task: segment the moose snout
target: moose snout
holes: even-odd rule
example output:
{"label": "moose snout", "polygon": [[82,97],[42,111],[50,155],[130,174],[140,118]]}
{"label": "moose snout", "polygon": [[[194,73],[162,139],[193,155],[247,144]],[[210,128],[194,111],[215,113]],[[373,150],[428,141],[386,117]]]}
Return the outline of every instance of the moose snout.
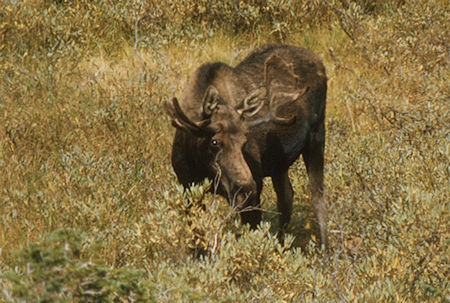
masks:
{"label": "moose snout", "polygon": [[256,182],[252,179],[250,180],[236,180],[236,182],[233,182],[231,188],[231,195],[229,196],[230,204],[234,207],[243,208],[252,198],[252,197],[256,195],[257,191]]}
{"label": "moose snout", "polygon": [[256,193],[256,183],[249,167],[245,161],[243,157],[242,157],[239,162],[240,165],[236,167],[236,172],[237,172],[231,180],[231,187],[232,191],[238,191],[247,194]]}
{"label": "moose snout", "polygon": [[252,179],[253,180],[239,181],[237,182],[232,185],[232,189],[243,193],[255,193],[256,191],[256,184],[254,180]]}

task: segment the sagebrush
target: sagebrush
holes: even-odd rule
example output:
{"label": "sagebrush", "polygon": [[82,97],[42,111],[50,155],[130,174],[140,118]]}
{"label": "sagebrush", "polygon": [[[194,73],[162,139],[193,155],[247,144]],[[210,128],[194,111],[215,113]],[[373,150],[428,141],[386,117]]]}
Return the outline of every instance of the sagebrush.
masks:
{"label": "sagebrush", "polygon": [[[0,8],[0,248],[1,302],[45,301],[78,302],[92,301],[221,302],[426,302],[445,302],[449,300],[449,185],[449,48],[450,10],[447,2],[438,0],[404,1],[223,1],[97,1],[2,1]],[[323,59],[329,76],[327,106],[326,181],[331,249],[328,255],[316,247],[317,229],[313,218],[304,165],[299,161],[289,170],[295,192],[293,217],[283,246],[276,238],[277,217],[274,193],[268,188],[262,195],[264,223],[254,232],[241,224],[224,200],[208,192],[208,181],[186,193],[177,183],[169,159],[173,130],[162,108],[162,101],[181,92],[188,75],[203,62],[216,60],[234,64],[251,50],[267,42],[282,42],[310,48]]]}

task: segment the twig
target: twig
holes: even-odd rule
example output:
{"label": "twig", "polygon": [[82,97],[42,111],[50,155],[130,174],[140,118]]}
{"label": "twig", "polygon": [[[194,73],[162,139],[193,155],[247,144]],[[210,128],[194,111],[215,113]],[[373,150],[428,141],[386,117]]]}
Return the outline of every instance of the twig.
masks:
{"label": "twig", "polygon": [[354,171],[356,175],[358,178],[358,180],[363,191],[365,191],[369,193],[369,197],[371,201],[375,203],[379,208],[380,209],[385,208],[387,212],[388,210],[388,206],[387,204],[383,206],[383,204],[376,200],[375,195],[372,190],[367,184],[360,173],[358,172],[356,168],[354,168]]}
{"label": "twig", "polygon": [[[349,31],[347,27],[344,23],[344,19],[345,21],[349,20],[355,27],[356,25],[357,30],[361,33],[367,38],[368,38],[368,36],[358,21],[355,16],[351,16],[349,13],[342,9],[337,7],[333,4],[331,3],[327,0],[320,0],[324,3],[338,14],[338,19],[342,29],[352,41],[355,41],[355,35]],[[345,0],[346,3],[348,8],[352,7],[348,0]]]}
{"label": "twig", "polygon": [[19,67],[17,67],[18,71],[23,74],[27,76],[28,76],[34,80],[34,81],[39,82],[39,80],[37,76],[29,72],[23,68]]}
{"label": "twig", "polygon": [[349,38],[353,41],[355,41],[355,38],[353,34],[349,32],[345,25],[343,20],[346,19],[346,12],[343,10],[338,8],[327,0],[320,0],[324,3],[338,14],[338,19],[342,29]]}
{"label": "twig", "polygon": [[214,190],[213,194],[215,199],[220,182],[221,177],[222,175],[222,171],[218,163],[216,162],[215,161],[214,166],[216,169],[216,175],[213,182],[213,186]]}
{"label": "twig", "polygon": [[215,254],[217,249],[217,245],[218,241],[217,240],[218,234],[217,231],[214,235],[214,239],[213,246],[211,249],[211,253],[214,254]]}
{"label": "twig", "polygon": [[273,211],[261,208],[261,207],[252,206],[248,206],[240,210],[238,210],[238,213],[254,211],[255,210],[257,210],[265,213],[279,215],[282,213],[275,211]]}
{"label": "twig", "polygon": [[145,69],[146,65],[146,63],[145,61],[139,52],[137,46],[138,48],[138,43],[142,40],[138,38],[138,30],[139,22],[148,16],[146,13],[145,15],[135,20],[135,27],[134,31],[135,33],[135,37],[134,50],[137,57],[138,57],[142,64],[144,69]]}
{"label": "twig", "polygon": [[113,73],[113,71],[109,69],[103,69],[99,71],[98,71],[93,75],[92,76],[88,74],[87,75],[85,74],[88,78],[88,80],[82,83],[81,82],[81,86],[87,85],[86,84],[90,81],[94,81],[92,82],[98,83],[98,77],[106,73]]}
{"label": "twig", "polygon": [[10,129],[6,127],[5,128],[5,132],[8,138],[13,145],[14,146],[14,150],[17,149],[17,144],[14,138],[14,135],[12,133],[11,129]]}
{"label": "twig", "polygon": [[157,50],[157,53],[163,58],[166,68],[167,69],[171,69],[170,67],[169,60],[166,54],[163,52],[159,50]]}
{"label": "twig", "polygon": [[239,57],[240,53],[239,49],[238,51],[237,49],[232,56],[230,60],[230,61],[229,65],[232,66],[235,60]]}

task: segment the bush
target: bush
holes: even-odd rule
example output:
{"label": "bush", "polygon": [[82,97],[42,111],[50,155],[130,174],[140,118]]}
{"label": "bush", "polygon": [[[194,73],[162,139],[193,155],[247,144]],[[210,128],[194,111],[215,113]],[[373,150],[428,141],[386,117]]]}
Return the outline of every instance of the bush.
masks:
{"label": "bush", "polygon": [[[196,1],[3,1],[0,11],[0,92],[0,261],[2,302],[43,301],[272,302],[352,301],[448,302],[448,227],[448,106],[448,11],[443,0],[411,2],[371,1]],[[160,102],[173,94],[179,95],[188,75],[204,61],[236,62],[260,43],[282,41],[310,48],[323,58],[329,80],[327,115],[326,177],[331,251],[326,257],[315,246],[316,226],[309,201],[307,176],[301,160],[290,169],[295,195],[293,219],[284,246],[276,240],[277,212],[269,180],[262,195],[263,223],[255,232],[239,224],[238,216],[223,199],[208,192],[209,182],[185,192],[176,181],[169,159],[173,130]]]}
{"label": "bush", "polygon": [[95,259],[96,245],[88,243],[86,236],[78,230],[60,229],[47,235],[37,243],[31,243],[26,247],[14,253],[17,258],[14,271],[3,273],[0,280],[3,285],[3,299],[12,302],[98,302],[127,301],[147,302],[155,300],[150,296],[148,286],[143,278],[143,271],[125,268],[115,269],[105,266],[104,262]]}

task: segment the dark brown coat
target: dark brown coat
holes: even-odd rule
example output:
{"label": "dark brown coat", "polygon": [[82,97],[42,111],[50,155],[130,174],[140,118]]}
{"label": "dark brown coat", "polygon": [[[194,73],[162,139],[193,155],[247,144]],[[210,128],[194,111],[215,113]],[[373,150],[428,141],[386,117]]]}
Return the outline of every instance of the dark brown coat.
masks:
{"label": "dark brown coat", "polygon": [[327,247],[327,210],[324,195],[323,175],[325,132],[324,125],[327,84],[327,80],[324,67],[320,59],[310,51],[297,47],[285,45],[267,45],[253,52],[234,68],[223,63],[208,63],[199,67],[189,81],[180,102],[175,98],[166,103],[166,110],[172,118],[173,125],[177,128],[172,149],[172,164],[179,180],[186,188],[207,178],[219,180],[217,192],[226,197],[231,205],[240,211],[242,223],[249,223],[254,229],[261,220],[261,212],[259,208],[262,179],[267,176],[271,176],[277,196],[280,218],[281,234],[291,217],[293,191],[288,175],[288,167],[302,154],[308,172],[313,205],[320,229],[321,243]]}

